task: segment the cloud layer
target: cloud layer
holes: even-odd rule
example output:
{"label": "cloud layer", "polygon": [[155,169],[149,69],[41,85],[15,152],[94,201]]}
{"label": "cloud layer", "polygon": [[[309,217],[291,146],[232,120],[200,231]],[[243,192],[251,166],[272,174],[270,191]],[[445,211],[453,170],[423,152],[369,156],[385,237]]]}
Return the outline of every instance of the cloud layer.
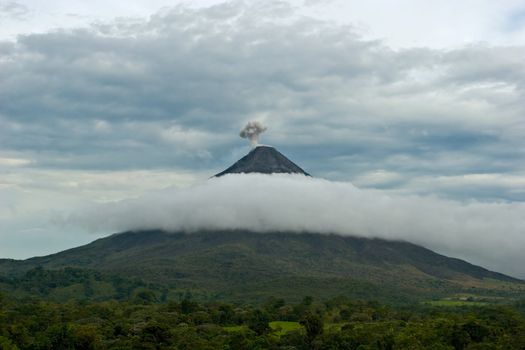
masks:
{"label": "cloud layer", "polygon": [[[164,169],[214,172],[235,159],[243,143],[234,136],[247,120],[260,120],[271,128],[264,141],[279,147],[315,175],[338,180],[358,180],[361,185],[419,193],[425,192],[464,198],[525,200],[525,193],[508,178],[525,178],[525,125],[524,120],[525,46],[492,47],[481,43],[448,50],[422,48],[392,49],[380,41],[362,39],[353,28],[301,15],[299,9],[284,2],[263,2],[247,3],[236,1],[205,8],[177,7],[160,11],[149,19],[117,20],[84,28],[21,36],[14,42],[2,42],[0,49],[0,158],[31,159],[31,166],[41,169],[123,170]],[[488,174],[494,179],[490,184],[471,180],[474,176]],[[392,174],[390,178],[379,184],[377,173]],[[469,188],[468,192],[457,191],[458,187]]]}
{"label": "cloud layer", "polygon": [[329,233],[410,241],[452,256],[461,257],[489,268],[525,278],[525,259],[522,248],[525,244],[525,203],[488,203],[472,202],[466,203],[429,197],[388,195],[381,191],[360,189],[348,182],[335,182],[298,175],[282,175],[242,174],[213,178],[203,183],[183,189],[165,189],[134,199],[94,206],[72,216],[66,221],[74,227],[81,225],[93,231],[104,232],[147,229],[162,229],[170,231],[188,231],[222,229],[244,229],[259,232],[300,232]]}

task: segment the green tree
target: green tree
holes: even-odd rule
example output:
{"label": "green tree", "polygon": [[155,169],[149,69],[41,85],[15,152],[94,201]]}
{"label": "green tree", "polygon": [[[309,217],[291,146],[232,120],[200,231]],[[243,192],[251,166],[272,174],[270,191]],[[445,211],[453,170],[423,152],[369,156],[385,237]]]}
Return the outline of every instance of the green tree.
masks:
{"label": "green tree", "polygon": [[182,300],[180,304],[181,313],[185,314],[189,314],[198,310],[198,305],[197,303],[192,301],[188,298],[186,298]]}
{"label": "green tree", "polygon": [[147,289],[145,289],[136,293],[134,300],[134,302],[140,304],[145,304],[143,305],[154,303],[158,301],[157,298],[156,294],[152,291]]}
{"label": "green tree", "polygon": [[251,314],[248,323],[248,327],[252,330],[258,335],[266,334],[270,330],[269,323],[269,318],[266,312],[259,309],[255,309]]}
{"label": "green tree", "polygon": [[323,329],[324,327],[322,318],[318,315],[311,312],[307,312],[300,320],[300,324],[303,325],[306,331],[306,335],[309,342],[312,342],[315,338],[323,333]]}
{"label": "green tree", "polygon": [[5,350],[18,350],[19,348],[9,339],[2,336],[0,336],[0,349]]}

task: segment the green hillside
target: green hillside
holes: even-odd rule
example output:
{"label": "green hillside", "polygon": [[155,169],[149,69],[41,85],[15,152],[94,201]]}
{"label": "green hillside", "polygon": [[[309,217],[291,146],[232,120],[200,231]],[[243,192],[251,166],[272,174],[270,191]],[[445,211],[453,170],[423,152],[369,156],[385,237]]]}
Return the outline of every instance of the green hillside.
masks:
{"label": "green hillside", "polygon": [[[514,298],[524,295],[525,285],[522,281],[478,267],[458,259],[448,258],[411,243],[330,235],[282,233],[262,234],[239,231],[184,233],[168,233],[160,231],[118,233],[95,241],[90,244],[51,255],[22,261],[8,260],[0,261],[0,271],[4,288],[23,289],[23,285],[16,281],[27,277],[28,272],[37,267],[47,270],[60,271],[71,267],[100,274],[98,280],[90,277],[94,297],[100,298],[118,295],[118,288],[112,276],[131,281],[134,286],[127,294],[146,286],[157,293],[157,297],[167,297],[189,293],[201,300],[260,301],[270,296],[281,297],[291,301],[299,300],[308,294],[322,299],[340,295],[393,302],[450,298],[461,294],[489,298]],[[56,288],[72,288],[68,285]],[[78,286],[78,295],[83,295]]]}

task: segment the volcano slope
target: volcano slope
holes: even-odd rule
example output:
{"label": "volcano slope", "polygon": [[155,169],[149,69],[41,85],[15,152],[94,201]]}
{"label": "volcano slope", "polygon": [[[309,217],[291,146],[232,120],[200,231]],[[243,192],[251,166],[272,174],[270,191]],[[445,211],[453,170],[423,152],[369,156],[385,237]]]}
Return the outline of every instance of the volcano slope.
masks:
{"label": "volcano slope", "polygon": [[296,300],[308,295],[318,298],[325,298],[343,295],[356,298],[371,299],[395,303],[442,298],[463,293],[476,296],[513,298],[524,296],[525,286],[524,282],[502,274],[489,271],[461,260],[440,255],[420,246],[405,242],[315,234],[279,233],[257,233],[241,231],[198,232],[189,234],[180,232],[142,231],[121,233],[97,240],[89,244],[44,257],[37,257],[21,261],[11,260],[0,260],[0,273],[6,281],[10,278],[23,275],[36,267],[52,270],[72,267],[138,279],[162,287],[168,297],[190,292],[197,299],[247,302],[260,301],[272,296]]}
{"label": "volcano slope", "polygon": [[258,146],[253,149],[245,156],[240,159],[230,167],[215,175],[215,178],[229,174],[253,173],[266,174],[275,174],[279,173],[298,174],[309,176],[305,171],[273,147],[269,146]]}

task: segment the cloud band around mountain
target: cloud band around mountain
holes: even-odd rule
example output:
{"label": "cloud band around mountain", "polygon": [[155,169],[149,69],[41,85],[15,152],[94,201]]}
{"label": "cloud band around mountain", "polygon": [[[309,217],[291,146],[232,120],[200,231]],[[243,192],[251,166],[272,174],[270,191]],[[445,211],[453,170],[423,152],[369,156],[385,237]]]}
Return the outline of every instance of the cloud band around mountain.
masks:
{"label": "cloud band around mountain", "polygon": [[299,175],[277,174],[270,175],[256,174],[235,174],[209,180],[197,185],[181,189],[174,188],[153,192],[139,198],[93,206],[82,212],[73,215],[66,220],[71,225],[81,225],[93,231],[112,232],[155,229],[191,232],[202,230],[250,230],[256,232],[309,232],[325,234],[334,234],[407,241],[499,271],[525,278],[522,268],[525,264],[522,248],[525,244],[525,203],[501,203],[461,202],[421,196],[388,195],[378,190],[360,189],[347,182],[336,182]]}

